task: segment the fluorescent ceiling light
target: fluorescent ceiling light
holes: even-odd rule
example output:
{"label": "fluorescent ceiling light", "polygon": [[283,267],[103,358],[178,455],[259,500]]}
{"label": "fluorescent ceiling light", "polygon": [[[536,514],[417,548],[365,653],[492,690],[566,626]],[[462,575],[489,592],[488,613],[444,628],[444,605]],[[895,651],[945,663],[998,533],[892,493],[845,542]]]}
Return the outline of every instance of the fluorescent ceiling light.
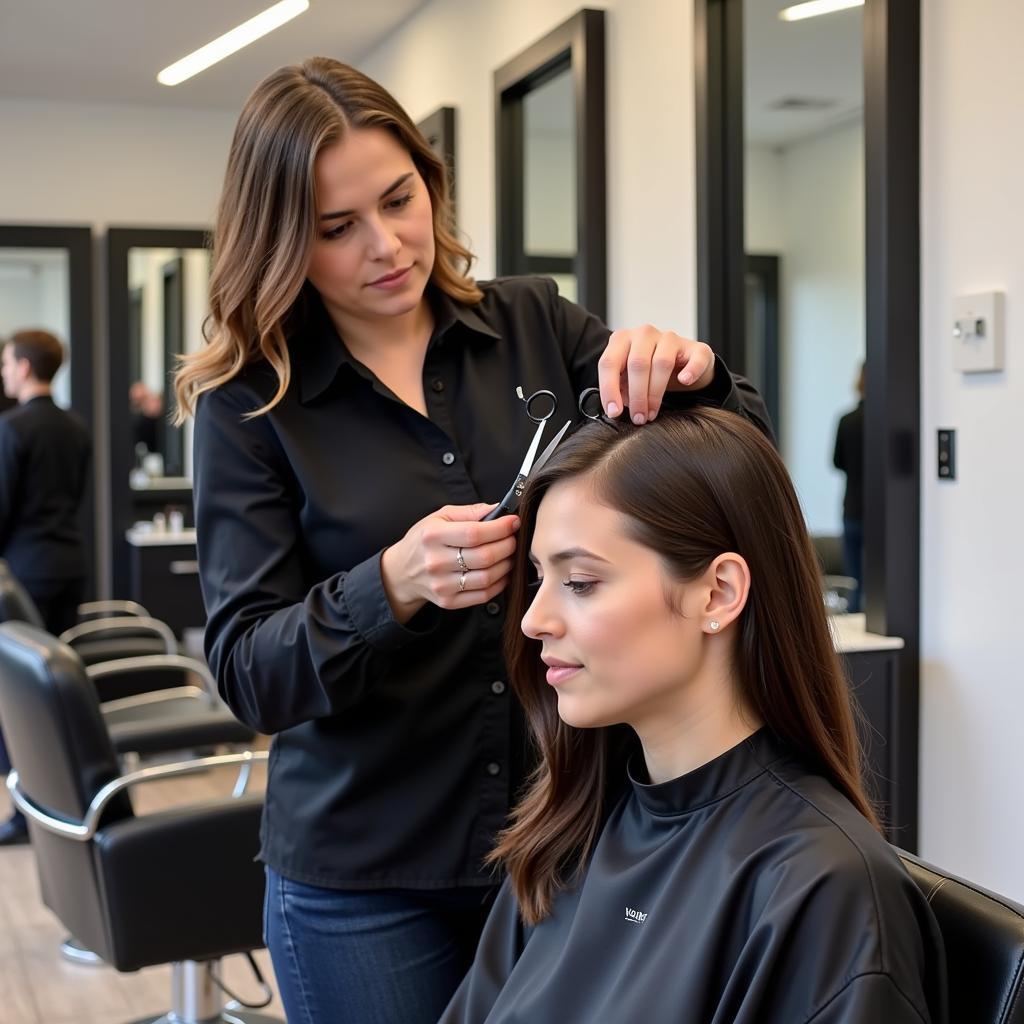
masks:
{"label": "fluorescent ceiling light", "polygon": [[809,0],[809,2],[800,3],[786,8],[779,12],[779,19],[786,21],[795,21],[826,14],[863,5],[865,0]]}
{"label": "fluorescent ceiling light", "polygon": [[310,0],[282,0],[166,68],[158,74],[157,79],[161,84],[172,86],[184,81],[274,30],[308,9]]}

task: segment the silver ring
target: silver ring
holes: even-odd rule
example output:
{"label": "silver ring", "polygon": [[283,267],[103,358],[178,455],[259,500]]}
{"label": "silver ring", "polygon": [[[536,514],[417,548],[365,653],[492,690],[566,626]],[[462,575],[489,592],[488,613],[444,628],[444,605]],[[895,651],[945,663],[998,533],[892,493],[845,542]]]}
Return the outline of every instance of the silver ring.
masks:
{"label": "silver ring", "polygon": [[459,568],[463,574],[464,574],[470,570],[464,558],[462,549],[460,546],[457,550],[457,560]]}
{"label": "silver ring", "polygon": [[466,582],[467,574],[465,571],[460,574],[459,579],[459,593],[464,592]]}

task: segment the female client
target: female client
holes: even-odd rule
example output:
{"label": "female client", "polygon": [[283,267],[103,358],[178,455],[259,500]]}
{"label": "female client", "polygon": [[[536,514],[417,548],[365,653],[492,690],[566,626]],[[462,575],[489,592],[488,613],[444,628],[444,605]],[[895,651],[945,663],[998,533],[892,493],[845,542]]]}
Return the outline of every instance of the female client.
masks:
{"label": "female client", "polygon": [[694,1024],[916,1024],[946,1021],[943,949],[930,908],[883,837],[860,780],[859,752],[847,687],[830,638],[813,551],[791,482],[777,453],[757,430],[729,412],[707,408],[664,416],[640,429],[626,423],[590,423],[562,446],[527,489],[509,606],[508,661],[513,682],[542,758],[491,859],[509,872],[486,926],[473,967],[442,1018],[444,1024],[661,1021]]}

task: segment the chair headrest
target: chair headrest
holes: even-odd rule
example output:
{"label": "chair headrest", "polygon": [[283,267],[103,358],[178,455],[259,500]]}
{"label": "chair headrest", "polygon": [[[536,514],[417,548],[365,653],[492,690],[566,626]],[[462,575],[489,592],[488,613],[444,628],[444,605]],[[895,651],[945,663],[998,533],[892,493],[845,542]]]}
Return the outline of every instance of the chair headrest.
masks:
{"label": "chair headrest", "polygon": [[1024,1024],[1024,906],[924,862],[901,851],[900,856],[912,878],[928,899],[940,927],[946,953],[950,1021],[973,1021],[979,1024]]}
{"label": "chair headrest", "polygon": [[25,589],[10,571],[6,562],[0,559],[0,622],[15,621],[27,622],[41,629],[45,627],[43,619],[35,603]]}
{"label": "chair headrest", "polygon": [[55,816],[79,821],[96,792],[119,774],[117,759],[99,708],[96,690],[74,650],[42,630],[23,622],[0,623],[0,719],[12,763],[18,774],[22,791],[36,804]]}

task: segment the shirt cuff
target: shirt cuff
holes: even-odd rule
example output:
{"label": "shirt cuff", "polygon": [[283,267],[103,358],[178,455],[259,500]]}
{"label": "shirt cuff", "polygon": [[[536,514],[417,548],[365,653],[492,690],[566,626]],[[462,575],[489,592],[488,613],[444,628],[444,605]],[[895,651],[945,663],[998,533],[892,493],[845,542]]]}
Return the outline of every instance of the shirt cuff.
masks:
{"label": "shirt cuff", "polygon": [[386,594],[381,571],[382,551],[351,569],[345,576],[341,594],[354,627],[366,642],[377,651],[385,653],[398,650],[410,642],[433,631],[439,623],[440,613],[436,606],[429,606],[409,620],[416,628],[404,625],[396,620]]}

